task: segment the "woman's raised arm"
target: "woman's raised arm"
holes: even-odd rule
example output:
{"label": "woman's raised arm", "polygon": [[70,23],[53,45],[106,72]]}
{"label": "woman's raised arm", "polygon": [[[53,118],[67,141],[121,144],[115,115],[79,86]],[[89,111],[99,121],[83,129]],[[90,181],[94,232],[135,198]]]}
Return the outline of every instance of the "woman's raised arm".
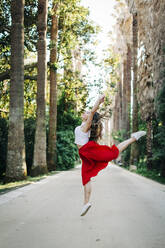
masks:
{"label": "woman's raised arm", "polygon": [[88,132],[88,131],[90,128],[92,123],[93,117],[95,113],[99,107],[99,105],[103,102],[104,102],[105,95],[101,95],[96,102],[91,110],[88,115],[88,118],[84,125],[83,124],[82,131],[84,132]]}

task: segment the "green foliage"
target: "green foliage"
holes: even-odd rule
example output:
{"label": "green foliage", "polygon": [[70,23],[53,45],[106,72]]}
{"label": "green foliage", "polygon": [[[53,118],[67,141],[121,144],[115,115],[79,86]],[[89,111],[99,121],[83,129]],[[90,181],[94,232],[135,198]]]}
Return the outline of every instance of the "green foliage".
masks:
{"label": "green foliage", "polygon": [[158,117],[160,121],[160,123],[163,127],[165,124],[165,80],[162,87],[162,88],[159,93],[157,97],[156,106]]}
{"label": "green foliage", "polygon": [[[60,91],[65,90],[67,101],[76,101],[82,110],[85,104],[81,105],[81,99],[84,104],[87,96],[87,88],[82,81],[78,72],[73,72],[72,64],[73,50],[79,48],[81,49],[81,56],[83,63],[94,60],[94,51],[90,48],[89,50],[88,44],[94,43],[96,33],[98,32],[98,27],[93,24],[89,19],[89,10],[80,5],[80,0],[67,0],[63,1],[54,1],[59,3],[58,15],[59,17],[59,26],[57,50],[58,50],[57,61],[55,64],[49,65],[55,70],[62,68],[66,71],[66,75],[60,75],[58,85]],[[0,108],[9,111],[9,101],[10,57],[10,40],[11,20],[10,5],[12,0],[2,0],[0,4],[0,35],[1,39],[0,48],[0,75],[5,74],[5,82],[2,76],[0,82]],[[32,57],[36,56],[36,46],[38,37],[37,30],[37,14],[38,6],[37,8],[38,0],[25,0],[24,16],[25,46],[25,58],[30,62]],[[25,79],[24,110],[25,118],[35,117],[36,107],[36,82],[37,74],[36,65],[31,64],[31,65],[25,67]],[[47,36],[50,39],[50,31],[52,11],[52,6],[50,2],[49,8]],[[52,46],[51,39],[49,42],[50,45],[49,50]],[[49,73],[49,66],[48,71]]]}
{"label": "green foliage", "polygon": [[75,49],[77,45],[82,48],[83,45],[87,43],[91,40],[91,35],[93,35],[96,31],[96,27],[90,23],[88,17],[89,13],[88,9],[85,8],[79,5],[80,1],[76,0],[72,1],[65,0],[60,3],[59,8],[59,33],[58,52],[61,52],[64,58],[68,56],[68,51]]}
{"label": "green foliage", "polygon": [[7,120],[4,118],[0,118],[0,178],[5,171],[6,169],[6,165],[7,149],[7,141],[8,125]]}
{"label": "green foliage", "polygon": [[1,113],[1,116],[6,117],[8,115],[9,107],[9,82],[7,81],[0,81],[0,109],[2,109],[5,111]]}
{"label": "green foliage", "polygon": [[80,118],[74,114],[74,102],[70,102],[72,101],[66,103],[65,94],[62,94],[61,97],[58,102],[57,127],[57,169],[60,170],[64,170],[69,169],[74,167],[75,161],[77,161],[78,157],[78,151],[76,146],[74,143],[74,130],[76,126],[80,124]]}
{"label": "green foliage", "polygon": [[[146,163],[145,158],[146,160],[146,136],[145,136],[141,138],[136,142],[138,142],[139,156],[139,160],[137,166],[139,166],[139,162],[141,161],[145,161]],[[145,131],[147,130],[146,121],[145,121],[141,118],[140,111],[138,113],[138,126],[139,130],[143,130]]]}
{"label": "green foliage", "polygon": [[36,51],[37,42],[38,38],[37,25],[36,26],[37,20],[37,14],[38,6],[37,8],[38,2],[37,0],[25,0],[24,17],[25,35],[25,41],[24,43],[27,50],[32,52],[35,51]]}
{"label": "green foliage", "polygon": [[[25,119],[24,125],[25,129],[25,143],[26,155],[26,159],[28,174],[30,171],[30,169],[32,165],[33,154],[34,142],[35,124],[35,119],[33,118],[28,118],[30,119]],[[6,169],[7,159],[7,147],[8,129],[8,122],[6,118],[0,118],[0,159],[0,176],[1,176],[5,173]]]}
{"label": "green foliage", "polygon": [[114,140],[118,141],[119,143],[123,141],[124,141],[125,133],[126,135],[126,130],[122,129],[121,130],[117,130],[119,131],[112,132],[112,136]]}
{"label": "green foliage", "polygon": [[[25,37],[25,47],[30,51],[35,51],[36,49],[37,34],[36,30],[37,10],[37,0],[25,0],[24,17]],[[11,21],[11,12],[10,10],[11,0],[1,0],[0,7],[0,35],[1,39],[0,46],[0,50],[2,53],[6,58],[10,55],[10,41]]]}
{"label": "green foliage", "polygon": [[[74,115],[71,110],[71,105],[69,110],[67,111],[63,111],[63,101],[59,101],[58,105],[59,113],[58,111],[57,124],[57,169],[60,170],[66,170],[74,167],[75,162],[78,158],[78,154],[77,149],[74,143],[74,128],[78,125],[79,121],[79,118],[75,116]],[[32,164],[33,154],[34,148],[35,126],[35,118],[30,117],[32,118],[25,119],[25,133],[26,155],[26,161],[29,175],[30,171]],[[47,125],[47,136],[48,134],[48,123]]]}
{"label": "green foliage", "polygon": [[[62,110],[62,101],[59,101],[58,105],[59,113],[58,111],[57,126],[57,169],[60,170],[66,170],[74,167],[75,162],[78,158],[78,154],[77,149],[74,143],[74,130],[75,126],[77,126],[79,122],[79,118],[74,116],[71,110],[65,111]],[[25,133],[26,155],[26,161],[28,170],[28,174],[30,173],[30,169],[32,165],[33,160],[32,162],[34,148],[35,126],[35,118],[29,118],[25,120]],[[47,136],[48,134],[48,123],[47,125]]]}
{"label": "green foliage", "polygon": [[[67,113],[60,115],[60,120],[58,121],[58,125],[57,127],[59,131],[57,131],[57,169],[60,170],[66,170],[74,167],[75,161],[77,161],[78,157],[78,151],[76,146],[74,143],[74,129],[79,123],[79,118],[74,116],[73,114],[65,112]],[[25,137],[26,159],[26,161],[28,174],[29,176],[31,168],[33,161],[34,144],[35,130],[35,126],[36,122],[35,118],[30,117],[32,118],[27,118],[24,123]],[[0,118],[0,152],[1,150],[0,157],[0,177],[6,172],[7,146],[8,124],[6,118]],[[48,131],[48,126],[47,129]]]}
{"label": "green foliage", "polygon": [[[60,108],[64,111],[72,110],[76,109],[77,111],[81,112],[81,110],[85,108],[86,104],[86,101],[88,93],[87,88],[85,84],[80,78],[80,77],[79,73],[75,73],[71,70],[67,69],[66,68],[64,77],[62,78],[59,86],[59,90],[61,91],[60,101],[63,102]],[[58,111],[61,111],[59,108]]]}
{"label": "green foliage", "polygon": [[[0,108],[9,111],[9,90],[10,68],[11,42],[10,38],[11,30],[11,13],[10,8],[11,0],[1,0],[0,7],[0,41],[1,39],[0,46],[0,74],[5,76],[0,80]],[[36,51],[37,33],[36,23],[37,21],[37,6],[38,0],[25,0],[24,16],[24,20],[25,42],[24,41],[25,47],[25,59],[29,57],[29,51]],[[29,103],[28,105],[29,99],[29,93],[33,95],[33,87],[31,87],[31,93],[29,91],[29,85],[28,88],[28,96],[26,94],[27,85],[25,81],[25,116],[28,117],[26,106],[29,110]],[[29,69],[25,71],[25,75],[32,76],[35,74]],[[30,112],[33,110],[32,106],[30,106]],[[31,86],[31,83],[29,79],[28,81]],[[34,116],[34,112],[30,115]],[[33,101],[34,97],[32,100]]]}
{"label": "green foliage", "polygon": [[165,177],[165,96],[165,80],[159,93],[157,97],[156,102],[157,118],[154,123],[154,137],[153,156],[153,162],[160,170],[162,175]]}
{"label": "green foliage", "polygon": [[107,49],[107,56],[104,60],[104,62],[105,68],[109,71],[110,77],[111,80],[109,80],[110,82],[109,81],[108,85],[112,92],[113,92],[116,87],[116,86],[120,79],[119,78],[118,72],[119,68],[119,55],[114,53],[112,48],[110,47],[111,48]]}
{"label": "green foliage", "polygon": [[58,131],[65,130],[70,130],[74,131],[74,128],[78,125],[80,124],[80,119],[77,115],[76,116],[74,112],[75,102],[73,101],[67,101],[69,100],[65,98],[65,91],[61,96],[58,102],[57,109],[57,129]]}
{"label": "green foliage", "polygon": [[[73,168],[76,161],[78,157],[78,153],[76,145],[74,143],[74,130],[76,126],[80,124],[80,119],[74,112],[75,102],[64,98],[66,94],[62,94],[58,101],[57,130],[57,168],[60,170],[66,169]],[[30,175],[30,171],[33,161],[34,141],[36,120],[34,116],[27,115],[24,122],[25,141],[26,155],[26,161],[28,173]],[[7,144],[7,134],[8,130],[7,121],[5,118],[0,118],[0,152],[1,150],[0,157],[0,176],[5,172],[6,168]],[[48,121],[47,123],[47,136],[48,134]],[[29,99],[33,100],[33,98],[29,96]],[[29,107],[30,109],[30,104]]]}
{"label": "green foliage", "polygon": [[152,159],[154,163],[154,165],[160,169],[161,160],[165,159],[164,150],[165,152],[165,126],[163,126],[161,122],[157,120],[155,120],[154,123],[154,135],[153,152],[153,157]]}
{"label": "green foliage", "polygon": [[[137,141],[139,150],[139,162],[136,164],[138,168],[143,165],[143,166],[145,165],[146,166],[145,162],[146,158],[146,137],[143,137]],[[126,130],[122,129],[112,133],[112,136],[114,140],[118,141],[118,143],[123,142],[128,135],[127,136]],[[130,158],[131,146],[128,146],[128,148],[122,152],[121,157],[122,159],[122,163],[124,164],[124,166],[129,168]],[[140,114],[139,112],[138,118],[139,126],[139,130],[146,130],[146,122],[143,121],[140,116]]]}
{"label": "green foliage", "polygon": [[25,118],[24,124],[25,140],[26,156],[26,161],[28,174],[30,174],[30,170],[33,162],[34,143],[35,133],[35,128],[36,122],[35,118],[31,118],[33,117],[26,119]]}
{"label": "green foliage", "polygon": [[78,154],[77,149],[74,143],[74,134],[71,130],[67,130],[65,131],[58,131],[57,134],[57,170],[66,170],[74,167],[75,162],[78,158]]}
{"label": "green foliage", "polygon": [[[124,141],[125,139],[126,134],[126,130],[122,129],[123,130],[119,130],[115,132],[112,132],[112,136],[114,140],[118,141],[118,143],[120,143]],[[126,150],[122,152],[121,157],[121,161],[122,159],[121,163],[126,167],[129,165],[130,155],[130,145]]]}
{"label": "green foliage", "polygon": [[[57,56],[58,58],[56,63],[51,65],[55,70],[61,68],[65,69],[57,75],[58,84],[59,100],[58,105],[57,128],[57,159],[58,163],[57,167],[60,169],[67,169],[73,167],[75,161],[78,157],[77,147],[74,144],[74,136],[73,132],[75,127],[80,123],[80,120],[76,113],[84,109],[88,92],[87,86],[82,80],[78,71],[73,69],[73,52],[77,49],[81,49],[81,57],[83,63],[94,61],[95,57],[95,53],[88,45],[94,44],[98,30],[98,27],[93,24],[89,19],[89,11],[80,5],[80,0],[65,0],[63,1],[59,1],[59,8],[58,12],[59,20],[58,41],[57,48],[58,52]],[[33,59],[36,55],[38,35],[37,30],[37,22],[38,0],[25,0],[24,17],[25,45],[25,72],[24,95],[25,138],[26,152],[26,160],[28,172],[29,174],[32,164],[34,141],[36,110],[36,94],[37,88],[36,79],[37,73],[36,64],[33,64]],[[1,40],[0,47],[0,71],[1,77],[0,84],[0,108],[6,110],[2,115],[7,118],[9,110],[9,98],[10,76],[10,52],[11,46],[10,42],[11,20],[10,5],[12,0],[2,0],[0,4],[0,36]],[[0,157],[0,174],[4,173],[6,166],[7,138],[7,119],[0,119],[0,146],[1,150]],[[50,32],[52,9],[51,3],[48,18],[48,27],[47,38],[50,39]],[[51,49],[53,45],[50,40],[50,45],[49,49]],[[27,64],[27,59],[32,65]],[[1,75],[5,73],[5,78]]]}
{"label": "green foliage", "polygon": [[11,21],[11,17],[10,8],[11,0],[1,0],[0,5],[0,40],[1,38],[0,47],[0,57],[3,54],[5,57],[8,56],[10,40],[10,35]]}
{"label": "green foliage", "polygon": [[165,184],[165,178],[161,176],[160,172],[156,169],[150,170],[149,171],[145,165],[142,166],[138,167],[137,171],[136,172],[136,173],[148,178],[149,178],[160,183]]}
{"label": "green foliage", "polygon": [[49,64],[51,69],[53,69],[55,72],[57,70],[59,66],[57,62],[53,63],[50,64],[49,62]]}

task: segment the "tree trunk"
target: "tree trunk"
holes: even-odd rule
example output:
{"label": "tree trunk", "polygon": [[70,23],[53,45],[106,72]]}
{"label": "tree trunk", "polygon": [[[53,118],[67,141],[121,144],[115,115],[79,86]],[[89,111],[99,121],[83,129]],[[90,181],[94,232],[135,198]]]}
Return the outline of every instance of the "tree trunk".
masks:
{"label": "tree trunk", "polygon": [[130,137],[130,112],[131,96],[131,75],[132,59],[132,55],[130,45],[127,45],[127,68],[126,66],[127,73],[127,77],[126,94],[126,125],[127,137]]}
{"label": "tree trunk", "polygon": [[148,170],[151,170],[152,168],[152,159],[151,161],[152,155],[152,146],[153,134],[152,123],[152,119],[151,117],[147,119],[147,142],[146,146],[147,150],[147,166]]}
{"label": "tree trunk", "polygon": [[127,63],[125,58],[124,60],[123,63],[123,75],[122,90],[122,129],[125,130],[126,130],[126,87],[127,79],[126,74],[127,72],[126,67]]}
{"label": "tree trunk", "polygon": [[131,90],[131,50],[129,45],[127,45],[127,56],[123,63],[123,94],[122,100],[123,98],[122,105],[122,129],[126,130],[125,131],[125,139],[130,137],[130,108]]}
{"label": "tree trunk", "polygon": [[49,119],[49,128],[48,147],[48,169],[51,170],[55,170],[56,168],[56,136],[57,116],[57,66],[57,48],[58,28],[58,19],[57,12],[58,4],[54,4],[53,9],[52,21],[51,30],[51,36],[50,65],[50,100]]}
{"label": "tree trunk", "polygon": [[114,112],[114,121],[113,125],[114,129],[115,132],[119,130],[119,109],[120,111],[119,107],[120,109],[119,102],[119,91],[118,91],[115,97],[115,101]]}
{"label": "tree trunk", "polygon": [[123,79],[121,79],[122,77],[120,74],[120,79],[118,83],[118,87],[119,95],[118,94],[119,98],[118,96],[119,106],[119,130],[123,129],[122,128],[122,103],[123,105],[122,96],[122,84],[121,80]]}
{"label": "tree trunk", "polygon": [[[135,132],[138,130],[138,110],[137,93],[137,59],[138,41],[138,22],[137,13],[133,13],[133,27],[132,25],[133,31],[133,106],[132,123],[132,131]],[[138,160],[138,145],[136,142],[131,145],[131,154],[130,163],[131,165],[135,164]]]}
{"label": "tree trunk", "polygon": [[45,94],[46,80],[47,74],[46,53],[46,38],[47,22],[47,18],[48,0],[39,0],[38,5],[38,21],[37,25],[39,37],[38,42],[37,48],[38,54],[38,63],[37,70],[38,68],[37,84],[37,111],[36,130],[35,134],[34,155],[34,159],[31,174],[34,176],[41,174],[43,174],[47,172],[46,154],[46,136],[45,115]]}
{"label": "tree trunk", "polygon": [[12,27],[11,30],[11,73],[10,96],[10,107],[9,120],[8,143],[7,162],[6,177],[6,181],[10,181],[19,180],[25,179],[27,175],[27,172],[25,160],[25,153],[24,130],[24,27],[24,0],[12,0],[11,3]]}

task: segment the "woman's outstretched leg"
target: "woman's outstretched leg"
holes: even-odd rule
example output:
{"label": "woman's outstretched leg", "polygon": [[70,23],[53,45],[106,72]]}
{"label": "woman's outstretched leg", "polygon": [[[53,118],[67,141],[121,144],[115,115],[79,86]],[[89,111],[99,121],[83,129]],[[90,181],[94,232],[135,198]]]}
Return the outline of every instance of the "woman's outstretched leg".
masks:
{"label": "woman's outstretched leg", "polygon": [[145,131],[137,131],[139,132],[132,133],[131,138],[128,139],[124,141],[117,145],[117,149],[118,148],[120,153],[128,147],[128,146],[136,141],[141,137],[147,134],[146,133]]}
{"label": "woman's outstretched leg", "polygon": [[131,144],[135,142],[137,140],[134,138],[130,138],[118,144],[117,147],[119,149],[119,153],[120,153],[124,150]]}

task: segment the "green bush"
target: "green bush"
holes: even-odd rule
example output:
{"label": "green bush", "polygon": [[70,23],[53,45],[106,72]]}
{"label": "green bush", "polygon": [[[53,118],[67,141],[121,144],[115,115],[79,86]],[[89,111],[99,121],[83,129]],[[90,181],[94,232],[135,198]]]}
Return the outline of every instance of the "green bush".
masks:
{"label": "green bush", "polygon": [[[56,165],[57,170],[66,170],[74,167],[75,162],[78,158],[78,154],[77,149],[74,143],[74,133],[73,131],[76,124],[77,118],[77,116],[74,121],[74,116],[69,113],[67,114],[69,115],[65,114],[65,119],[63,115],[63,117],[65,120],[62,127],[62,125],[58,125],[57,128],[57,167]],[[35,130],[35,122],[36,122],[34,118],[30,118],[25,120],[25,134],[26,154],[26,161],[28,172],[29,175],[30,171],[33,161],[34,144]],[[48,123],[47,125],[47,138],[48,136]],[[60,116],[60,119],[62,119],[62,116]]]}
{"label": "green bush", "polygon": [[67,130],[65,131],[58,131],[57,134],[57,170],[66,170],[74,167],[75,161],[78,160],[78,151],[76,146],[74,143],[74,134],[71,130]]}
{"label": "green bush", "polygon": [[[57,170],[66,170],[74,167],[75,161],[78,160],[78,151],[76,146],[74,143],[74,130],[76,126],[80,124],[80,119],[74,112],[74,104],[71,102],[66,105],[62,95],[58,102],[57,127]],[[25,119],[24,124],[25,141],[26,157],[26,161],[28,174],[30,174],[31,167],[33,163],[34,144],[35,132],[36,119],[32,117]],[[4,174],[6,170],[7,148],[8,122],[6,118],[0,118],[0,175]],[[47,141],[48,139],[48,117],[46,121],[46,125]]]}
{"label": "green bush", "polygon": [[[65,121],[62,126],[59,126],[56,128],[61,129],[66,129],[64,130],[57,131],[57,169],[60,170],[66,170],[74,167],[75,161],[78,160],[78,152],[75,144],[74,143],[74,129],[76,125],[78,125],[79,120],[78,117],[74,117],[71,113],[66,114],[65,112]],[[34,142],[35,132],[35,128],[36,120],[33,118],[27,118],[29,119],[25,119],[24,126],[25,138],[26,160],[28,174],[30,174],[30,170],[33,162]],[[8,126],[8,122],[5,118],[0,118],[0,176],[1,176],[5,173],[6,169],[7,151],[7,144]],[[62,117],[60,117],[61,122],[62,121]],[[48,131],[48,127],[47,125],[47,129]],[[47,134],[48,136],[48,132],[47,130]]]}
{"label": "green bush", "polygon": [[[138,145],[139,153],[139,159],[138,163],[137,164],[138,168],[140,166],[140,162],[141,160],[143,165],[146,158],[146,137],[143,137],[137,141]],[[112,133],[112,136],[114,140],[118,141],[118,143],[124,142],[123,141],[127,138],[125,137],[129,137],[126,131],[127,130],[122,129]],[[121,153],[121,157],[122,163],[125,167],[129,167],[130,159],[131,150],[131,146],[127,146],[129,147]],[[138,116],[139,130],[146,130],[146,124],[141,118],[139,112]]]}
{"label": "green bush", "polygon": [[161,173],[161,176],[165,177],[165,81],[164,81],[161,89],[157,97],[156,101],[157,119],[155,122],[154,131],[154,135],[153,154],[153,158],[152,158],[154,165],[156,165],[159,169]]}
{"label": "green bush", "polygon": [[8,127],[8,123],[6,119],[4,118],[0,118],[0,176],[2,176],[6,169],[6,165],[7,153],[7,141]]}
{"label": "green bush", "polygon": [[57,109],[57,131],[70,130],[74,131],[75,127],[79,125],[80,123],[80,118],[73,112],[75,112],[73,103],[71,102],[67,104],[65,103],[65,99],[63,95],[62,95],[58,102]]}
{"label": "green bush", "polygon": [[157,170],[156,169],[148,170],[146,166],[144,166],[139,168],[138,168],[136,172],[136,173],[148,178],[149,178],[156,181],[161,183],[164,184],[165,184],[165,178],[161,176],[160,172]]}
{"label": "green bush", "polygon": [[78,152],[76,145],[74,143],[74,128],[80,124],[80,119],[74,112],[74,103],[72,102],[67,102],[66,104],[66,100],[63,94],[62,95],[60,99],[59,98],[57,109],[58,109],[57,113],[57,170],[66,170],[74,167],[75,162],[79,159]]}
{"label": "green bush", "polygon": [[25,140],[26,156],[26,161],[28,174],[30,174],[30,170],[33,162],[34,144],[35,130],[36,121],[35,118],[31,118],[33,117],[26,119],[25,118],[24,125]]}

